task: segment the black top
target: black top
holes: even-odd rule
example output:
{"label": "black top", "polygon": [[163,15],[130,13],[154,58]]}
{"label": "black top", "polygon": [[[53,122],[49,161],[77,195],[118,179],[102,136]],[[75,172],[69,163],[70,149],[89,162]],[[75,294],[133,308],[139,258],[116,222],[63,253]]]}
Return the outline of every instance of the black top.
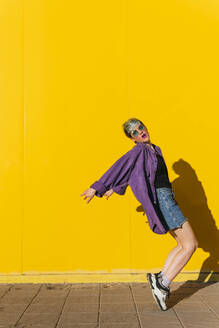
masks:
{"label": "black top", "polygon": [[160,188],[165,187],[172,188],[171,184],[169,180],[168,171],[164,160],[162,156],[155,151],[157,158],[158,162],[157,164],[157,168],[155,178],[155,188]]}

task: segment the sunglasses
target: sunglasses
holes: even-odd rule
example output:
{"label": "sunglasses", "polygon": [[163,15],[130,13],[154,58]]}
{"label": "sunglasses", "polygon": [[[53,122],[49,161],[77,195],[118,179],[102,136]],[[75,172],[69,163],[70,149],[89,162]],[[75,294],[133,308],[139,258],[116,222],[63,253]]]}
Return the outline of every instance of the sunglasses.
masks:
{"label": "sunglasses", "polygon": [[[131,132],[134,137],[137,137],[139,133],[139,131],[138,132],[135,128],[135,130],[132,130]],[[145,126],[141,124],[137,127],[139,128],[137,129],[141,131],[145,129]]]}

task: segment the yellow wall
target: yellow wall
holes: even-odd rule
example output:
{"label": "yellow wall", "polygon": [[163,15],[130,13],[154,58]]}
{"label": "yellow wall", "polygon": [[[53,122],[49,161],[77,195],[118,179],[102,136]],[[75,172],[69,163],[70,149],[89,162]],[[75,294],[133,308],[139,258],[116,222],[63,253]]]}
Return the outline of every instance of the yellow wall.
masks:
{"label": "yellow wall", "polygon": [[[50,273],[58,279],[58,274],[62,274],[61,281],[67,281],[66,275],[72,273],[71,281],[88,281],[91,273],[94,281],[101,281],[101,273],[116,274],[104,276],[104,279],[139,279],[129,273],[141,273],[144,281],[146,271],[156,271],[161,269],[168,252],[176,243],[170,235],[155,235],[149,227],[129,186],[125,196],[113,195],[108,200],[95,197],[88,205],[79,195],[102,175],[114,162],[135,145],[123,133],[121,126],[124,121],[133,116],[142,120],[148,127],[152,142],[160,146],[166,160],[170,177],[179,205],[195,230],[199,243],[199,248],[182,272],[219,271],[217,262],[219,211],[217,196],[218,176],[218,99],[219,53],[218,41],[219,25],[219,5],[217,1],[174,0],[144,1],[114,0],[107,2],[98,0],[81,2],[68,0],[58,1],[47,0],[17,1],[7,0],[0,3],[1,18],[0,22],[2,46],[0,54],[1,76],[1,111],[0,128],[1,158],[0,165],[1,189],[1,239],[0,281],[21,273],[28,276],[29,281],[36,281],[38,274]],[[49,281],[51,275],[47,275],[44,280]]]}
{"label": "yellow wall", "polygon": [[1,41],[0,60],[0,157],[0,215],[1,221],[0,244],[0,274],[6,274],[23,271],[23,222],[24,214],[23,191],[23,170],[24,166],[23,155],[24,151],[23,142],[23,135],[24,131],[23,126],[24,91],[23,70],[23,9],[20,1],[0,1],[0,37]]}

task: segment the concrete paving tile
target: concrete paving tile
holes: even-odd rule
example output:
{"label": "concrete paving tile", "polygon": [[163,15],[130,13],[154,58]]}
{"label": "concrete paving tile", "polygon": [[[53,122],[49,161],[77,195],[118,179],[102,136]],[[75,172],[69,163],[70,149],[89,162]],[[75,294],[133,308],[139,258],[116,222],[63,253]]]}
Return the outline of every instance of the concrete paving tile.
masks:
{"label": "concrete paving tile", "polygon": [[[139,316],[141,320],[147,319],[149,318],[154,322],[156,321],[154,320],[159,320],[160,323],[160,320],[168,321],[169,320],[171,322],[178,322],[178,319],[175,313],[172,309],[170,310],[162,311],[160,308],[160,311],[156,312],[150,312],[152,313],[146,312],[139,312]],[[159,310],[159,307],[158,308]]]}
{"label": "concrete paving tile", "polygon": [[134,303],[101,303],[100,308],[100,312],[132,312],[136,313],[136,311]]}
{"label": "concrete paving tile", "polygon": [[6,295],[12,297],[25,297],[23,296],[33,297],[33,296],[38,294],[39,291],[37,290],[20,290],[16,291],[15,289],[13,290],[8,291],[5,295],[6,297]]}
{"label": "concrete paving tile", "polygon": [[99,303],[99,296],[97,295],[70,295],[72,296],[68,296],[67,301],[73,303]]}
{"label": "concrete paving tile", "polygon": [[87,288],[94,289],[99,289],[101,284],[102,283],[71,283],[68,285],[70,285],[72,290],[74,288],[78,289],[77,288],[81,289],[85,288],[86,290]]}
{"label": "concrete paving tile", "polygon": [[133,303],[133,299],[131,294],[129,295],[121,294],[117,294],[113,295],[111,294],[105,295],[107,294],[102,294],[100,298],[100,302],[103,303]]}
{"label": "concrete paving tile", "polygon": [[213,302],[206,300],[205,301],[207,305],[205,305],[210,307],[210,309],[211,309],[215,312],[216,312],[217,315],[219,315],[219,302]]}
{"label": "concrete paving tile", "polygon": [[[153,298],[153,301],[148,302],[136,303],[136,306],[139,313],[142,312],[146,313],[147,312],[160,312],[161,310]],[[166,311],[170,311],[174,312],[173,309],[169,309]]]}
{"label": "concrete paving tile", "polygon": [[145,294],[137,294],[133,295],[135,303],[136,302],[137,304],[137,302],[141,303],[145,302],[149,302],[155,299],[153,297],[151,290],[149,293]]}
{"label": "concrete paving tile", "polygon": [[69,312],[98,312],[99,308],[99,304],[97,303],[72,303],[68,301],[67,301],[64,306],[62,311],[64,312],[62,313]]}
{"label": "concrete paving tile", "polygon": [[120,312],[101,312],[100,315],[100,325],[102,325],[104,323],[138,323],[138,318],[136,313],[124,312],[118,313]]}
{"label": "concrete paving tile", "polygon": [[8,289],[10,288],[6,289],[5,290],[0,292],[0,299],[9,293],[10,290]]}
{"label": "concrete paving tile", "polygon": [[140,293],[142,292],[143,293],[148,290],[151,290],[151,288],[148,283],[147,285],[145,284],[142,285],[138,286],[130,286],[130,289],[133,291],[131,292]]}
{"label": "concrete paving tile", "polygon": [[131,288],[133,294],[135,295],[139,295],[146,294],[150,292],[151,292],[151,288],[149,287],[145,288]]}
{"label": "concrete paving tile", "polygon": [[39,297],[60,297],[65,298],[69,293],[69,291],[67,290],[56,291],[50,290],[52,291],[48,290],[44,290],[46,291],[41,291],[36,295]]}
{"label": "concrete paving tile", "polygon": [[[211,284],[199,284],[188,282],[177,283],[171,283],[171,295],[167,303],[169,307],[167,311],[162,311],[158,306],[154,300],[149,285],[144,283],[74,284],[30,284],[19,284],[15,285],[9,284],[0,288],[0,295],[6,293],[0,300],[0,328],[55,328],[59,315],[62,312],[57,328],[122,328],[139,328],[138,313],[142,324],[140,328],[160,328],[160,323],[162,320],[162,328],[175,328],[182,327],[176,315],[177,314],[182,321],[185,328],[214,328],[219,327],[219,283]],[[20,317],[24,310],[25,312],[18,325],[15,327],[15,323]],[[18,314],[14,322],[11,314]],[[101,324],[98,326],[98,315],[100,315]],[[99,308],[99,299],[100,301],[100,314],[98,314]],[[32,321],[28,321],[32,317],[36,318]],[[137,315],[134,301],[137,305]]]}
{"label": "concrete paving tile", "polygon": [[218,323],[216,323],[210,322],[206,327],[206,322],[203,323],[201,322],[197,323],[183,323],[183,327],[186,328],[218,328]]}
{"label": "concrete paving tile", "polygon": [[81,323],[83,324],[77,323],[79,324],[75,323],[77,324],[71,323],[64,323],[56,326],[58,327],[56,328],[99,328],[101,327],[97,324],[99,323],[86,323],[88,324],[84,323],[86,324]]}
{"label": "concrete paving tile", "polygon": [[27,296],[32,297],[38,293],[39,291],[39,289],[35,289],[25,290],[26,289],[21,290],[17,290],[12,288],[8,292],[7,290],[4,296],[3,294],[3,297],[7,296],[14,297],[22,297]]}
{"label": "concrete paving tile", "polygon": [[198,292],[201,289],[195,288],[188,288],[190,287],[184,288],[186,287],[175,289],[174,291],[170,286],[171,291],[173,294],[177,294],[180,295],[178,294],[188,295],[192,295]]}
{"label": "concrete paving tile", "polygon": [[211,284],[210,283],[204,282],[200,282],[196,280],[187,280],[183,282],[174,282],[174,280],[171,284],[171,286],[181,287],[180,286],[192,287],[196,286],[197,287],[207,286]]}
{"label": "concrete paving tile", "polygon": [[100,290],[101,294],[122,294],[127,295],[131,294],[131,289],[126,288],[122,289],[123,288],[114,288],[112,289],[102,289]]}
{"label": "concrete paving tile", "polygon": [[194,300],[201,301],[201,295],[195,294],[179,294],[171,293],[170,298],[169,296],[168,300],[172,299],[176,300],[174,299],[185,300],[189,300],[193,301]]}
{"label": "concrete paving tile", "polygon": [[186,311],[187,312],[201,312],[199,311],[206,312],[211,312],[210,310],[204,303],[200,302],[182,302],[175,305],[174,304],[174,309],[180,312]]}
{"label": "concrete paving tile", "polygon": [[[160,327],[166,326],[174,326],[175,324],[176,328],[180,323],[180,322],[174,312],[175,311],[164,311],[160,310],[160,312],[146,312],[148,313],[140,312],[139,314],[140,320],[144,328],[145,327],[152,327],[156,326],[157,328],[160,324]],[[162,326],[161,324],[162,322]]]}
{"label": "concrete paving tile", "polygon": [[54,284],[56,283],[43,283],[42,285],[41,283],[41,288],[39,289],[43,292],[44,291],[50,290],[57,291],[62,291],[66,290],[71,289],[71,284],[60,283]]}
{"label": "concrete paving tile", "polygon": [[41,290],[48,289],[58,290],[62,290],[71,288],[72,284],[58,283],[56,284],[52,283],[48,283],[46,284],[42,284],[42,286]]}
{"label": "concrete paving tile", "polygon": [[186,280],[188,281],[180,282],[173,282],[171,283],[171,287],[172,289],[185,288],[183,287],[188,288],[200,288],[208,286],[210,284],[204,283],[199,283],[201,282]]}
{"label": "concrete paving tile", "polygon": [[21,303],[25,304],[29,304],[32,300],[34,296],[28,297],[30,296],[25,297],[24,295],[23,297],[9,296],[6,295],[0,299],[0,305],[3,304],[17,304]]}
{"label": "concrete paving tile", "polygon": [[215,282],[212,284],[211,285],[215,288],[219,288],[219,281],[218,281],[216,282]]}
{"label": "concrete paving tile", "polygon": [[116,294],[127,294],[131,293],[131,290],[129,284],[102,284],[100,288],[100,293],[103,294],[111,293],[111,294],[115,293]]}
{"label": "concrete paving tile", "polygon": [[49,325],[53,326],[58,320],[59,316],[59,313],[36,313],[32,312],[34,313],[24,313],[24,314],[19,321],[19,324],[29,324],[36,325],[38,324]]}
{"label": "concrete paving tile", "polygon": [[45,304],[64,304],[66,298],[62,297],[63,298],[46,297],[36,296],[38,297],[36,297],[32,300],[31,304],[39,303],[47,305]]}
{"label": "concrete paving tile", "polygon": [[211,323],[217,323],[219,327],[219,321],[215,315],[213,313],[209,312],[185,312],[175,310],[178,316],[183,323],[184,324],[192,324],[205,323],[206,327],[211,327]]}
{"label": "concrete paving tile", "polygon": [[50,300],[49,299],[52,301],[56,299],[61,300],[65,301],[64,300],[66,299],[67,295],[66,293],[66,295],[62,294],[63,295],[56,294],[58,295],[50,294],[45,294],[47,293],[43,294],[40,293],[36,295],[33,299],[37,299],[39,300],[46,299]]}
{"label": "concrete paving tile", "polygon": [[146,277],[146,273],[145,275],[145,282],[134,282],[134,281],[129,283],[130,286],[133,287],[143,286],[143,285],[147,286],[148,284],[147,278]]}
{"label": "concrete paving tile", "polygon": [[5,288],[9,288],[15,285],[11,283],[1,283],[0,286],[0,291],[4,289]]}
{"label": "concrete paving tile", "polygon": [[175,294],[171,294],[169,299],[167,299],[168,303],[170,300],[170,302],[174,301],[189,302],[195,302],[193,301],[199,302],[197,301],[202,302],[202,299],[200,295],[195,294],[191,295]]}
{"label": "concrete paving tile", "polygon": [[182,328],[180,321],[176,322],[174,321],[164,320],[160,319],[160,320],[155,319],[154,321],[150,321],[152,320],[148,318],[147,319],[141,320],[141,324],[143,328],[161,328],[161,324],[162,322],[162,327],[167,328],[171,328],[169,327],[176,328]]}
{"label": "concrete paving tile", "polygon": [[[21,324],[23,323],[19,324],[13,327],[14,328],[55,328],[56,326],[56,324],[47,324],[49,323],[45,324]],[[1,325],[0,327],[1,328]]]}
{"label": "concrete paving tile", "polygon": [[99,289],[93,289],[95,288],[91,289],[92,288],[86,289],[81,289],[77,288],[79,289],[74,288],[76,289],[71,289],[68,295],[70,296],[75,295],[99,295],[100,293]]}
{"label": "concrete paving tile", "polygon": [[203,295],[215,295],[217,296],[218,294],[218,301],[219,299],[219,289],[212,286],[210,287],[203,288],[197,291],[198,294]]}
{"label": "concrete paving tile", "polygon": [[15,312],[21,312],[21,313],[25,310],[28,305],[29,304],[21,303],[3,303],[1,304],[0,305],[0,316],[1,314],[1,313],[6,312],[12,312],[10,313]]}
{"label": "concrete paving tile", "polygon": [[51,303],[46,304],[38,303],[33,303],[35,304],[30,304],[30,306],[26,309],[25,313],[60,313],[62,309],[62,304],[58,303],[59,304],[55,303],[51,304]]}
{"label": "concrete paving tile", "polygon": [[126,282],[112,282],[110,283],[101,283],[100,286],[101,289],[110,288],[110,289],[117,288],[126,289],[130,289],[130,283]]}
{"label": "concrete paving tile", "polygon": [[69,291],[67,290],[55,291],[57,290],[46,290],[42,291],[42,289],[38,294],[39,296],[52,297],[64,297],[69,294]]}
{"label": "concrete paving tile", "polygon": [[103,289],[108,288],[112,289],[117,288],[126,289],[130,289],[130,284],[128,283],[122,282],[118,283],[120,282],[116,283],[106,283],[100,284],[100,288]]}
{"label": "concrete paving tile", "polygon": [[40,284],[27,284],[23,283],[25,284],[15,284],[11,286],[13,287],[9,290],[14,291],[14,290],[17,291],[21,291],[32,292],[36,292],[43,286]]}
{"label": "concrete paving tile", "polygon": [[162,321],[162,325],[161,322],[150,322],[146,321],[141,323],[142,327],[143,328],[162,328],[160,327],[165,328],[182,328],[182,326],[180,322],[176,323],[177,322],[168,322]]}
{"label": "concrete paving tile", "polygon": [[150,298],[152,295],[152,291],[150,288],[149,290],[145,290],[145,292],[133,292],[133,295],[134,299],[140,298],[142,297],[146,297],[150,299]]}
{"label": "concrete paving tile", "polygon": [[138,282],[140,283],[136,282],[130,282],[129,284],[131,288],[148,288],[149,284],[145,275],[145,280],[146,278],[145,282]]}
{"label": "concrete paving tile", "polygon": [[219,302],[219,298],[218,295],[199,295],[200,299],[206,302],[213,302],[217,303]]}
{"label": "concrete paving tile", "polygon": [[170,289],[171,294],[170,297],[171,298],[190,299],[192,299],[196,298],[201,300],[200,295],[195,291],[197,290],[191,289],[188,288],[187,291],[177,290],[173,291]]}
{"label": "concrete paving tile", "polygon": [[31,296],[26,295],[22,296],[18,295],[12,296],[11,294],[10,296],[4,297],[0,299],[0,307],[3,304],[16,304],[14,303],[21,304],[25,304],[23,305],[31,303],[32,301],[36,296],[37,295],[29,295]]}
{"label": "concrete paving tile", "polygon": [[63,312],[59,320],[59,325],[63,325],[75,323],[81,323],[79,324],[86,323],[97,323],[98,317],[98,313],[92,312],[65,312],[64,314]]}
{"label": "concrete paving tile", "polygon": [[20,318],[21,314],[20,312],[4,312],[0,314],[0,324],[4,325],[15,324],[19,318]]}
{"label": "concrete paving tile", "polygon": [[18,322],[18,325],[1,325],[0,323],[0,328],[55,328],[55,324],[53,325],[40,325],[42,324],[37,325],[25,324],[19,324]]}
{"label": "concrete paving tile", "polygon": [[[13,327],[14,328],[55,328],[56,326],[56,324],[47,324],[49,323],[45,324],[30,324],[24,323],[26,324],[19,323],[21,324],[17,323],[19,324]],[[1,328],[1,325],[0,327]]]}
{"label": "concrete paving tile", "polygon": [[201,304],[203,303],[202,300],[201,300],[197,298],[190,299],[190,298],[171,298],[166,300],[168,301],[166,302],[169,309],[170,308],[174,307],[178,304],[188,304],[189,307],[189,304],[197,303]]}
{"label": "concrete paving tile", "polygon": [[140,328],[140,325],[137,323],[114,323],[116,324],[112,323],[102,323],[99,328]]}

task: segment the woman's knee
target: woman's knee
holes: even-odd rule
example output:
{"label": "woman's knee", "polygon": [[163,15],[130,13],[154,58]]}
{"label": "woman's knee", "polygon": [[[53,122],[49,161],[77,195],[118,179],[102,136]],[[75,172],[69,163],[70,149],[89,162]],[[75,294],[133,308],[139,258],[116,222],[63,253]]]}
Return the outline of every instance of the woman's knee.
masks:
{"label": "woman's knee", "polygon": [[192,240],[194,241],[190,241],[184,244],[183,247],[188,253],[194,253],[195,251],[198,247],[198,241],[196,240]]}
{"label": "woman's knee", "polygon": [[174,232],[176,236],[177,241],[181,244],[183,248],[187,250],[189,252],[194,252],[198,247],[198,242],[196,237],[193,231],[191,226],[188,221],[187,221],[183,224],[182,229],[178,229],[175,231]]}

